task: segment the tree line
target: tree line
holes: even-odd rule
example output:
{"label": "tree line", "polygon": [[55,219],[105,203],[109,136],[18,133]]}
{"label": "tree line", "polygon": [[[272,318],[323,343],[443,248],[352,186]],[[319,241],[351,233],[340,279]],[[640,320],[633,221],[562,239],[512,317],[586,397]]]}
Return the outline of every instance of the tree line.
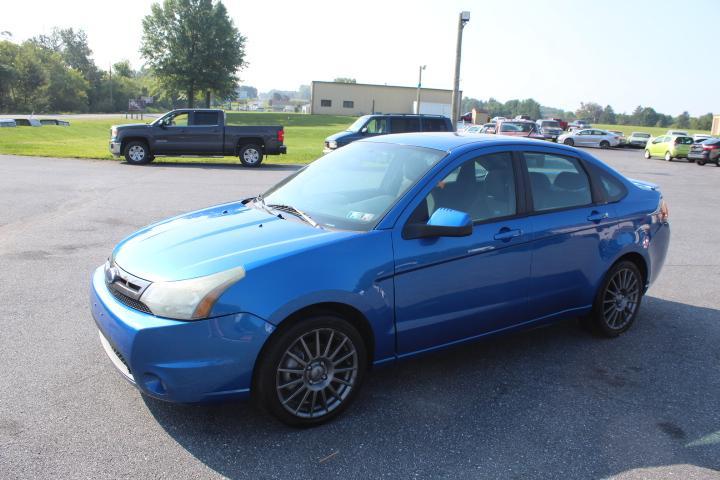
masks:
{"label": "tree line", "polygon": [[541,105],[532,98],[521,100],[514,99],[503,103],[493,98],[486,101],[473,98],[465,97],[462,104],[463,113],[475,109],[487,111],[491,118],[498,116],[510,118],[520,115],[526,115],[536,119],[547,117],[558,117],[570,121],[581,119],[592,123],[622,125],[633,125],[651,127],[673,127],[702,130],[711,130],[713,114],[709,113],[698,117],[691,117],[686,110],[675,117],[660,113],[651,107],[637,106],[631,114],[621,113],[616,113],[610,105],[602,106],[593,102],[582,102],[579,108],[575,112]]}

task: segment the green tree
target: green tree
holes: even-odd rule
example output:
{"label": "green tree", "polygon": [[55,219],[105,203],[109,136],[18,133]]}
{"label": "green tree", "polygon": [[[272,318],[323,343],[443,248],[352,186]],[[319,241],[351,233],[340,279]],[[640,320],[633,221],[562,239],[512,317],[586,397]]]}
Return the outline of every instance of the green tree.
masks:
{"label": "green tree", "polygon": [[686,128],[686,129],[690,127],[690,117],[689,112],[685,111],[676,117],[675,122],[675,126],[679,128]]}
{"label": "green tree", "polygon": [[596,103],[592,102],[585,103],[581,102],[580,108],[576,112],[576,114],[579,119],[586,119],[593,123],[598,123],[603,110],[602,106]]}
{"label": "green tree", "polygon": [[311,89],[310,85],[300,85],[298,89],[298,98],[306,100],[310,100],[311,96]]}
{"label": "green tree", "polygon": [[700,130],[710,130],[712,127],[713,113],[708,113],[696,118],[692,118],[690,122],[692,126],[689,128]]}
{"label": "green tree", "polygon": [[135,73],[132,68],[130,64],[129,60],[125,59],[121,61],[116,63],[112,67],[112,71],[113,75],[120,77],[131,78],[135,77]]}
{"label": "green tree", "polygon": [[9,41],[0,41],[0,111],[10,111],[14,109],[14,90],[19,74],[17,70],[16,60],[19,52],[19,47],[15,44]]}
{"label": "green tree", "polygon": [[616,115],[613,109],[610,105],[606,105],[599,117],[599,123],[606,124],[611,124],[613,125],[617,123]]}
{"label": "green tree", "polygon": [[333,82],[340,83],[349,83],[353,84],[357,83],[355,78],[343,77],[338,77],[334,79]]}
{"label": "green tree", "polygon": [[531,98],[523,100],[518,103],[518,109],[516,115],[526,115],[533,119],[537,119],[541,118],[541,106],[538,102]]}
{"label": "green tree", "polygon": [[193,107],[195,95],[198,91],[206,93],[206,107],[210,102],[210,91],[214,91],[220,98],[233,93],[238,81],[238,72],[245,64],[245,38],[238,32],[221,1],[205,0],[165,0],[162,4],[156,3],[151,6],[151,14],[143,19],[143,33],[141,53],[166,89],[186,92],[188,106]]}
{"label": "green tree", "polygon": [[28,112],[39,111],[45,109],[47,105],[47,100],[45,96],[46,91],[45,87],[47,83],[47,74],[36,46],[30,43],[25,43],[20,49],[16,60],[15,67],[17,74],[17,79],[15,90],[17,95],[16,100],[16,106],[22,111]]}
{"label": "green tree", "polygon": [[248,99],[254,99],[258,97],[258,93],[257,88],[250,86],[246,85],[242,85],[238,87],[238,92],[245,92],[247,96]]}

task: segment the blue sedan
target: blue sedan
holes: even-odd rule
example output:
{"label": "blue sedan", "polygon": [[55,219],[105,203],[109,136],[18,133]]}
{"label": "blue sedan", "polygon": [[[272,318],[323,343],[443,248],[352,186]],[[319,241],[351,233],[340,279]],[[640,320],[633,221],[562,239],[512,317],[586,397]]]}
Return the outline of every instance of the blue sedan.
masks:
{"label": "blue sedan", "polygon": [[657,185],[628,179],[589,154],[567,146],[507,137],[424,133],[383,136],[355,142],[325,156],[256,197],[196,211],[151,225],[124,239],[92,277],[91,306],[103,348],[119,371],[144,394],[163,400],[187,403],[252,397],[265,409],[287,424],[305,426],[322,423],[342,413],[355,398],[370,367],[497,334],[580,316],[598,335],[613,337],[625,332],[635,321],[644,293],[661,271],[669,243],[668,209]]}

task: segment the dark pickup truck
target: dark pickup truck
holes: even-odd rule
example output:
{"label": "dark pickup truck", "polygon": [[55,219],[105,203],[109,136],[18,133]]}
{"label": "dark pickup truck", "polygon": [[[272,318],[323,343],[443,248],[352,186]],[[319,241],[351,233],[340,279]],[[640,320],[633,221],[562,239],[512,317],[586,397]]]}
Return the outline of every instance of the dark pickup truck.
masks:
{"label": "dark pickup truck", "polygon": [[208,109],[179,109],[167,113],[150,124],[134,124],[111,126],[110,152],[116,156],[123,155],[129,164],[146,164],[158,156],[238,156],[242,164],[247,167],[256,167],[261,164],[264,155],[286,154],[284,142],[284,130],[282,126],[226,126],[225,111]]}

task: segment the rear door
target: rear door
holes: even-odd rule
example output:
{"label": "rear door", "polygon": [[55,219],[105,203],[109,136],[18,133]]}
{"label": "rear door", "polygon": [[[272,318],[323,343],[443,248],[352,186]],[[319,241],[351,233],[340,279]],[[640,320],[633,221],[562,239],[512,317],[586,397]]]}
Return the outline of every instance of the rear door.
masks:
{"label": "rear door", "polygon": [[[422,117],[422,131],[433,132],[443,132],[448,131],[447,123],[444,118],[426,117]],[[480,125],[476,128],[479,129]]]}
{"label": "rear door", "polygon": [[391,133],[395,134],[399,133],[403,133],[420,132],[420,121],[419,117],[401,116],[394,116],[390,118],[390,129]]}
{"label": "rear door", "polygon": [[552,316],[558,313],[586,307],[592,303],[598,276],[602,274],[606,264],[602,257],[604,242],[611,241],[608,229],[615,216],[614,207],[610,204],[603,204],[598,185],[593,185],[589,172],[580,159],[565,153],[560,154],[540,151],[525,151],[523,155],[532,203],[532,274],[527,306],[535,319]]}
{"label": "rear door", "polygon": [[191,153],[213,155],[221,155],[223,152],[223,134],[224,128],[222,119],[220,117],[222,112],[216,111],[203,111],[202,110],[192,112],[191,124],[188,130],[188,146],[191,150]]}

